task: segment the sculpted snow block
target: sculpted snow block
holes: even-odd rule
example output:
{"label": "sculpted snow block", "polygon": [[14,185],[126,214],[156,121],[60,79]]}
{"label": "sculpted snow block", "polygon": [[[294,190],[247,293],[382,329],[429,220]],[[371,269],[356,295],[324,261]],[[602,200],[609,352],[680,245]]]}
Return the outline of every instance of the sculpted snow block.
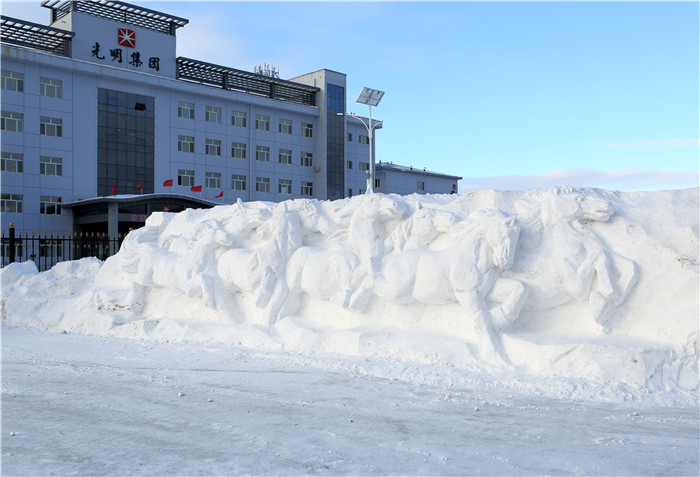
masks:
{"label": "sculpted snow block", "polygon": [[[697,388],[697,193],[692,191],[628,194],[597,190],[560,187],[526,192],[477,191],[463,196],[436,195],[393,196],[370,194],[337,201],[295,200],[278,203],[251,202],[178,213],[154,213],[144,227],[128,234],[119,253],[94,270],[94,281],[61,297],[62,314],[49,321],[59,328],[127,336],[224,341],[256,347],[383,355],[477,368],[515,367],[535,374],[568,376],[580,373],[600,379],[622,379],[637,386],[663,388],[682,381],[684,388]],[[3,284],[27,291],[31,276],[23,268],[16,283],[8,277],[20,271],[15,265],[3,271]],[[3,311],[5,321],[19,319],[9,299]]]}

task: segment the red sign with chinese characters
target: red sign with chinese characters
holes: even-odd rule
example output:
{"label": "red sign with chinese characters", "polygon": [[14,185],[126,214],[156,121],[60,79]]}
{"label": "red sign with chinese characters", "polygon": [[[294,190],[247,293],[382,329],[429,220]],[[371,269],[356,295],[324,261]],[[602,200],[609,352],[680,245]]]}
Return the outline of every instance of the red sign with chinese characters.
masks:
{"label": "red sign with chinese characters", "polygon": [[124,28],[118,28],[118,45],[131,48],[135,48],[135,31]]}

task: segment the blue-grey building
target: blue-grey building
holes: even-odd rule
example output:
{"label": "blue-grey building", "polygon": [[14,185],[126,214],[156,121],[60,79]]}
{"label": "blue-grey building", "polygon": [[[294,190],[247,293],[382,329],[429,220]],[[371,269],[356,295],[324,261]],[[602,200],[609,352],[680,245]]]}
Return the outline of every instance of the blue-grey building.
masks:
{"label": "blue-grey building", "polygon": [[[367,130],[359,120],[345,116],[347,97],[345,74],[323,69],[288,80],[176,56],[176,34],[189,20],[123,2],[107,0],[60,1],[47,0],[42,3],[51,19],[47,26],[2,16],[1,143],[2,229],[6,229],[11,221],[20,230],[123,232],[140,225],[151,212],[253,200],[276,201],[298,198],[337,199],[365,192],[370,148]],[[377,191],[405,193],[447,193],[458,178],[420,172],[409,180],[393,179],[394,171],[377,166]]]}

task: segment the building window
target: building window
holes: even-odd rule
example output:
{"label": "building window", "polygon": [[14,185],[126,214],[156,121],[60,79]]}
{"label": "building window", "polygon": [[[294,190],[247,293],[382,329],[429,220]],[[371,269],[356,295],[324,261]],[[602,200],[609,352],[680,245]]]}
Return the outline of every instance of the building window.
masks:
{"label": "building window", "polygon": [[261,115],[256,115],[255,124],[255,128],[259,130],[269,131],[270,129],[270,118],[269,116]]}
{"label": "building window", "polygon": [[23,113],[18,113],[6,111],[2,111],[0,114],[1,115],[0,124],[0,129],[10,132],[23,132]]}
{"label": "building window", "polygon": [[5,213],[23,213],[23,195],[21,194],[2,193],[0,196],[0,212]]}
{"label": "building window", "polygon": [[420,191],[424,191],[425,189],[425,185],[424,181],[418,181],[417,184],[417,190]]}
{"label": "building window", "polygon": [[40,196],[40,214],[51,215],[61,215],[61,206],[62,198],[55,196]]}
{"label": "building window", "polygon": [[181,101],[178,101],[178,117],[188,119],[194,119],[194,107],[195,109],[194,103],[185,102]]}
{"label": "building window", "polygon": [[270,158],[270,148],[267,146],[256,146],[256,160],[265,162],[269,162]]}
{"label": "building window", "polygon": [[205,111],[205,121],[217,124],[221,124],[221,108],[217,107],[210,106],[206,106]]}
{"label": "building window", "polygon": [[279,163],[282,164],[292,164],[292,151],[287,149],[280,149],[279,152]]}
{"label": "building window", "polygon": [[178,185],[181,186],[191,187],[194,186],[194,170],[183,170],[179,169],[178,172]]}
{"label": "building window", "polygon": [[313,196],[313,182],[301,181],[301,195],[304,196]]}
{"label": "building window", "polygon": [[279,122],[279,132],[285,134],[292,134],[292,120],[284,119],[280,119]]}
{"label": "building window", "polygon": [[366,193],[366,189],[359,189],[359,194],[362,195]]}
{"label": "building window", "polygon": [[232,111],[231,124],[234,126],[242,127],[246,127],[246,117],[247,117],[245,112],[236,111]]}
{"label": "building window", "polygon": [[353,165],[352,161],[348,160],[347,162],[346,160],[346,165],[347,169],[353,169]]}
{"label": "building window", "polygon": [[55,176],[62,176],[62,158],[56,157],[40,156],[40,174],[44,175]]}
{"label": "building window", "polygon": [[62,119],[58,118],[54,118],[41,116],[40,119],[40,134],[42,135],[56,137],[62,137]]}
{"label": "building window", "polygon": [[207,155],[211,155],[220,156],[221,154],[221,141],[213,139],[205,139],[205,150]]}
{"label": "building window", "polygon": [[0,170],[3,172],[23,173],[23,153],[15,153],[2,151],[1,156],[1,166]]}
{"label": "building window", "polygon": [[359,170],[364,172],[369,171],[369,163],[365,162],[359,162]]}
{"label": "building window", "polygon": [[375,188],[379,188],[381,187],[381,183],[379,178],[376,178],[374,182],[374,186]]}
{"label": "building window", "polygon": [[302,166],[311,167],[313,164],[313,154],[309,152],[301,152],[301,164]]}
{"label": "building window", "polygon": [[348,188],[347,191],[347,197],[352,197],[353,193],[353,192],[352,188]]}
{"label": "building window", "polygon": [[1,88],[10,91],[23,92],[24,88],[24,74],[5,70],[2,70],[1,75]]}
{"label": "building window", "polygon": [[186,136],[178,136],[178,151],[183,152],[190,153],[194,153],[194,137]]}
{"label": "building window", "polygon": [[246,157],[246,144],[233,142],[232,145],[232,151],[231,153],[233,158],[241,158],[245,159]]}
{"label": "building window", "polygon": [[279,194],[291,195],[292,193],[292,181],[289,179],[279,179],[278,186],[278,190]]}
{"label": "building window", "polygon": [[307,123],[301,123],[301,134],[303,137],[307,137],[309,138],[313,137],[313,124]]}
{"label": "building window", "polygon": [[360,135],[359,138],[359,143],[362,144],[369,145],[369,138],[368,136]]}
{"label": "building window", "polygon": [[232,177],[231,188],[234,190],[246,190],[246,176],[242,175],[237,175],[233,174]]}
{"label": "building window", "polygon": [[348,133],[347,136],[347,140],[348,142],[352,142],[352,133]]}
{"label": "building window", "polygon": [[221,187],[221,174],[214,172],[205,172],[205,187],[209,188],[220,189]]}
{"label": "building window", "polygon": [[55,98],[62,99],[62,80],[54,79],[50,78],[40,77],[40,95],[42,96]]}
{"label": "building window", "polygon": [[270,179],[265,177],[257,177],[256,180],[256,192],[262,192],[269,193],[270,191]]}

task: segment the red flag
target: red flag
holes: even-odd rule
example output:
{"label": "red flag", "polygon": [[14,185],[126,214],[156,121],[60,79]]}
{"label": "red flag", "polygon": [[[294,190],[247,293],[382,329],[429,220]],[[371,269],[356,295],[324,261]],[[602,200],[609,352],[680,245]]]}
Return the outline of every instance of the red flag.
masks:
{"label": "red flag", "polygon": [[199,186],[193,186],[191,187],[191,191],[196,192],[202,192],[202,185],[197,185]]}
{"label": "red flag", "polygon": [[218,198],[223,197],[223,189],[222,191],[214,198]]}
{"label": "red flag", "polygon": [[172,187],[173,185],[173,179],[167,179],[169,180],[165,180],[163,184],[163,187]]}
{"label": "red flag", "polygon": [[142,188],[142,179],[140,183],[136,188],[137,190],[141,190]]}
{"label": "red flag", "polygon": [[117,195],[116,194],[116,181],[114,181],[112,191],[113,196]]}

